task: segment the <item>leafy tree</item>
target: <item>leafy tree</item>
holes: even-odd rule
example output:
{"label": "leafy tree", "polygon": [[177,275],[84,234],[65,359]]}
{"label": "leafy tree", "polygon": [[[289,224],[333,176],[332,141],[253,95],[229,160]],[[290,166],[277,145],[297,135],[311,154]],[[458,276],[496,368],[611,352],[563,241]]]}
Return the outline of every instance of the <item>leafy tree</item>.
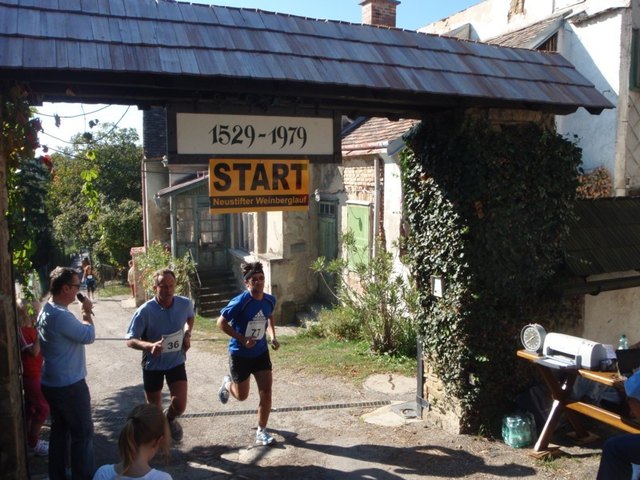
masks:
{"label": "leafy tree", "polygon": [[151,296],[154,294],[153,289],[153,273],[160,269],[167,268],[171,269],[174,273],[176,277],[176,288],[175,293],[179,295],[191,296],[191,291],[190,276],[194,274],[196,269],[188,253],[181,258],[174,257],[168,252],[164,248],[157,240],[147,247],[146,252],[139,255],[135,259],[138,271],[140,274],[145,291]]}
{"label": "leafy tree", "polygon": [[83,184],[83,172],[91,172],[91,167],[87,160],[83,158],[68,157],[61,154],[54,154],[52,158],[55,167],[55,171],[49,195],[48,212],[53,221],[55,239],[69,248],[78,250],[83,246],[91,245],[97,241],[97,232],[92,229],[85,227],[89,219],[89,210],[82,198]]}
{"label": "leafy tree", "polygon": [[73,249],[89,248],[97,253],[95,263],[114,263],[126,266],[130,246],[142,244],[141,187],[140,164],[142,149],[138,144],[139,138],[136,131],[130,128],[120,129],[112,124],[107,123],[97,128],[96,134],[84,133],[76,135],[72,140],[72,146],[54,156],[55,174],[50,196],[50,214],[54,219],[55,237]]}
{"label": "leafy tree", "polygon": [[117,205],[108,205],[98,213],[97,222],[102,226],[102,235],[95,245],[95,256],[98,262],[119,265],[126,265],[130,257],[131,246],[141,245],[143,241],[142,229],[140,227],[142,223],[142,208],[140,203],[127,198],[123,200]]}
{"label": "leafy tree", "polygon": [[10,235],[9,249],[12,253],[13,262],[17,280],[26,285],[27,278],[34,269],[38,270],[50,262],[50,255],[53,249],[52,234],[52,225],[46,212],[46,198],[51,179],[50,173],[47,167],[40,158],[20,159],[19,168],[11,168],[8,180],[9,203],[8,220]]}

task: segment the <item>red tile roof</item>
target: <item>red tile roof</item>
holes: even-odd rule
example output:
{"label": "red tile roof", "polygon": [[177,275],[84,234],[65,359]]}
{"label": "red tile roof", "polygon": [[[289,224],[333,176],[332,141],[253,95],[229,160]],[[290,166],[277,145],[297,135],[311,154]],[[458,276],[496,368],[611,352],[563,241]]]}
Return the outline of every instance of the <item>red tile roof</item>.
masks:
{"label": "red tile roof", "polygon": [[392,121],[385,118],[371,118],[363,122],[352,130],[342,138],[342,156],[347,157],[386,153],[390,143],[402,137],[417,121],[412,119],[403,119],[396,121]]}

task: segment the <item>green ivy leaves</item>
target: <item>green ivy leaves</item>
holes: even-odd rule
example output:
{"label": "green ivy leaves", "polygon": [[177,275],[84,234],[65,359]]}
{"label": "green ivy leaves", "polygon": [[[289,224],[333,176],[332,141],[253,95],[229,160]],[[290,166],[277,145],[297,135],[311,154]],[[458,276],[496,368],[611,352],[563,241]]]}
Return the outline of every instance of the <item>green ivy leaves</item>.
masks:
{"label": "green ivy leaves", "polygon": [[[494,125],[479,115],[464,115],[459,112],[430,116],[410,132],[406,139],[411,149],[404,152],[402,162],[405,216],[411,233],[407,243],[412,271],[421,290],[422,326],[425,352],[449,392],[461,400],[465,411],[463,422],[472,430],[479,430],[484,423],[500,417],[506,402],[512,398],[520,382],[513,382],[519,329],[528,321],[523,312],[534,316],[550,309],[546,291],[560,263],[562,248],[572,210],[581,155],[580,149],[554,132],[532,123]],[[430,275],[442,276],[446,285],[442,299],[429,295]]]}

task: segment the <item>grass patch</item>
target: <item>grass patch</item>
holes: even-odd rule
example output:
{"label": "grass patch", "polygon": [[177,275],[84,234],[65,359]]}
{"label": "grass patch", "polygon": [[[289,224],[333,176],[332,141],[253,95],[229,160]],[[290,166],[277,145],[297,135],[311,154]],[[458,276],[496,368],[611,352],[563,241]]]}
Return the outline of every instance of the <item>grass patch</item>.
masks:
{"label": "grass patch", "polygon": [[273,353],[273,358],[283,365],[295,365],[303,368],[308,372],[340,377],[351,380],[356,383],[360,383],[370,375],[378,373],[394,373],[409,376],[415,376],[417,367],[416,358],[396,357],[385,355],[376,355],[370,352],[367,342],[343,341],[324,338],[315,338],[301,334],[293,336],[279,336],[281,347],[278,351]]}
{"label": "grass patch", "polygon": [[99,297],[103,297],[107,298],[109,297],[125,295],[129,296],[131,291],[129,286],[124,284],[111,282],[102,287],[96,289],[96,293]]}
{"label": "grass patch", "polygon": [[[394,373],[412,377],[416,375],[417,365],[416,358],[394,357],[387,355],[375,355],[371,353],[366,342],[339,340],[313,337],[305,334],[301,328],[298,335],[277,335],[282,348],[277,351],[271,351],[272,358],[278,365],[278,369],[286,369],[292,366],[306,372],[338,377],[359,384],[370,375],[378,373]],[[205,318],[197,316],[194,331],[194,340],[203,342],[199,345],[216,353],[227,353],[228,337],[217,328],[215,319]]]}

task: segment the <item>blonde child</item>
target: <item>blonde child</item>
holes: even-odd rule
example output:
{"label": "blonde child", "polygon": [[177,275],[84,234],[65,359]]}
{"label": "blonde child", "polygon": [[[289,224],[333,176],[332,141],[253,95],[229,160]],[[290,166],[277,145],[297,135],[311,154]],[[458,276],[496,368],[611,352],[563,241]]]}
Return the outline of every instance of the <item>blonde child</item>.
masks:
{"label": "blonde child", "polygon": [[48,441],[39,439],[42,427],[49,414],[49,406],[41,390],[42,366],[43,362],[38,335],[34,325],[34,321],[40,309],[40,305],[37,301],[27,302],[22,299],[17,299],[17,306],[18,318],[21,326],[19,332],[19,339],[23,372],[23,380],[25,415],[28,450],[29,454],[39,456],[47,456],[49,448]]}
{"label": "blonde child", "polygon": [[99,468],[94,475],[93,480],[130,480],[134,479],[151,480],[173,480],[169,474],[152,468],[149,463],[159,449],[164,455],[168,454],[170,439],[169,425],[160,407],[154,404],[142,404],[135,407],[129,415],[126,423],[120,433],[118,445],[120,454],[120,463],[111,465],[105,465]]}

